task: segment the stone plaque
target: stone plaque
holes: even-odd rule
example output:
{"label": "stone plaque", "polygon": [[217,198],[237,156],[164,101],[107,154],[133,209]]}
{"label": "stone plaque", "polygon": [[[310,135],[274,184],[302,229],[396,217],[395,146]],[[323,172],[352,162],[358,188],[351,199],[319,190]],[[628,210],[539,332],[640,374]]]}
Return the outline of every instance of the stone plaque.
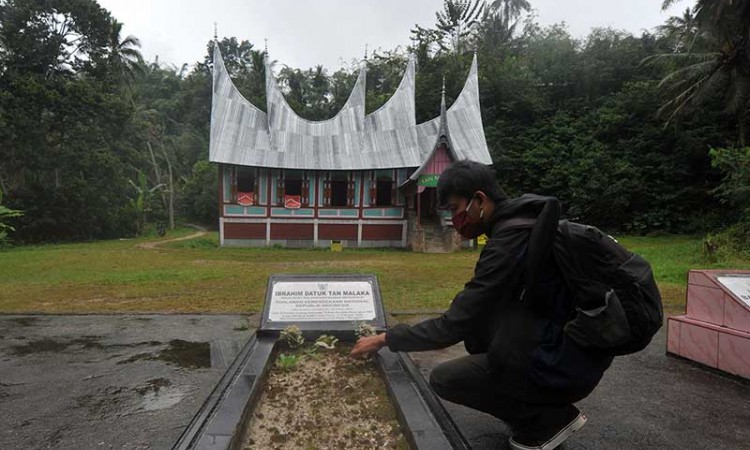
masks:
{"label": "stone plaque", "polygon": [[717,277],[717,280],[738,298],[743,301],[746,306],[750,307],[750,275],[724,275]]}
{"label": "stone plaque", "polygon": [[292,323],[304,330],[354,330],[358,322],[367,322],[380,329],[385,326],[384,314],[376,277],[372,275],[272,275],[269,281],[263,315],[261,319],[261,330],[279,330]]}
{"label": "stone plaque", "polygon": [[355,281],[343,282],[319,282],[288,281],[274,283],[272,290],[268,320],[275,321],[298,322],[306,322],[326,320],[339,321],[370,321],[376,318],[372,283]]}

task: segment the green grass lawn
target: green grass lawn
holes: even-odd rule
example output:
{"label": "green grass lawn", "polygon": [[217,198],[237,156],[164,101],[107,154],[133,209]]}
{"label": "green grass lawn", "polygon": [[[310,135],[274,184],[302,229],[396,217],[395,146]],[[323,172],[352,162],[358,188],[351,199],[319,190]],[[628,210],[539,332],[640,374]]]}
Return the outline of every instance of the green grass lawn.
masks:
{"label": "green grass lawn", "polygon": [[[479,252],[467,251],[451,254],[420,254],[395,250],[351,250],[336,254],[326,250],[255,249],[218,248],[218,235],[214,233],[200,238],[166,244],[155,249],[142,249],[137,245],[157,239],[151,238],[15,248],[0,252],[0,312],[119,312],[132,311],[155,312],[242,312],[257,311],[261,308],[269,275],[276,273],[372,273],[378,276],[386,310],[441,310],[447,307],[454,295],[471,276]],[[627,247],[641,254],[652,263],[668,312],[678,312],[684,305],[686,272],[691,268],[750,268],[749,260],[728,260],[712,263],[703,258],[700,238],[682,237],[639,238],[622,238]],[[189,235],[194,230],[182,229],[170,234],[168,238]]]}

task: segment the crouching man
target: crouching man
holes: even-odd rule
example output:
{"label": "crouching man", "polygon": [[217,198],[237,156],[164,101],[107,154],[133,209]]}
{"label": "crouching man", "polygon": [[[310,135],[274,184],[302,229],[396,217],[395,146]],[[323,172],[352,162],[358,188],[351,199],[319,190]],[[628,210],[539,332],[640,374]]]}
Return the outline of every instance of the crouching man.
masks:
{"label": "crouching man", "polygon": [[[552,242],[545,242],[545,236],[552,236],[557,225],[560,207],[556,199],[529,195],[509,200],[499,186],[491,169],[478,163],[462,161],[455,163],[440,176],[438,190],[439,201],[452,210],[454,229],[470,240],[486,232],[489,238],[476,263],[473,277],[455,297],[447,311],[441,316],[412,326],[398,325],[385,333],[360,339],[352,351],[352,357],[367,356],[387,345],[392,351],[414,352],[444,348],[463,341],[469,355],[443,363],[432,371],[430,383],[435,392],[444,399],[488,413],[506,422],[512,429],[511,448],[521,450],[536,449],[551,450],[559,445],[585,424],[586,416],[573,405],[591,393],[612,361],[611,357],[585,351],[566,336],[562,329],[573,311],[572,298],[549,250]],[[532,289],[525,289],[524,270],[529,259],[539,268]],[[536,219],[535,226],[514,226],[511,219]]]}

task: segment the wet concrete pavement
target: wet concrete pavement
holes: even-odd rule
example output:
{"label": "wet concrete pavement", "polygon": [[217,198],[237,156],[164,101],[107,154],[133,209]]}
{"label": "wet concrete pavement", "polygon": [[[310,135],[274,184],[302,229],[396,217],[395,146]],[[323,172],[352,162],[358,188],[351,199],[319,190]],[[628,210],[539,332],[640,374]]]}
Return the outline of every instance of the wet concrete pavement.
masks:
{"label": "wet concrete pavement", "polygon": [[[578,405],[590,418],[585,426],[561,447],[568,450],[713,449],[737,450],[750,448],[750,382],[721,374],[688,361],[665,355],[665,329],[663,329],[646,350],[637,354],[617,358],[595,391]],[[488,415],[457,405],[443,402],[474,450],[508,449],[509,429],[500,421]],[[460,345],[434,352],[412,353],[412,357],[427,378],[431,369],[442,361],[465,355],[464,346]]]}
{"label": "wet concrete pavement", "polygon": [[[236,315],[92,315],[88,316],[0,316],[0,449],[169,449],[193,417],[239,349],[254,330],[256,320]],[[665,355],[665,335],[663,330],[645,352],[617,359],[595,392],[579,405],[589,416],[589,423],[565,445],[564,449],[750,449],[750,383]],[[446,406],[474,450],[506,449],[509,430],[500,420],[447,402]],[[438,351],[411,354],[427,378],[431,369],[440,362],[465,354],[461,345]]]}
{"label": "wet concrete pavement", "polygon": [[246,319],[240,316],[214,315],[89,315],[85,316],[0,316],[0,449],[168,449],[179,437],[223,373],[225,368],[251,333]]}

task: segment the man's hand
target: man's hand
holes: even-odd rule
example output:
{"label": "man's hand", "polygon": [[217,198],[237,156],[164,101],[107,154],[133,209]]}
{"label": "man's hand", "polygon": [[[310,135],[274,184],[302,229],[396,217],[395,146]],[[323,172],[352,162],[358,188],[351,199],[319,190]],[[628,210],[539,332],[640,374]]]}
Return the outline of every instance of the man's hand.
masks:
{"label": "man's hand", "polygon": [[360,338],[355,345],[350,354],[353,357],[365,357],[370,356],[375,353],[381,348],[386,345],[385,337],[386,333],[382,333],[375,336],[365,337]]}

